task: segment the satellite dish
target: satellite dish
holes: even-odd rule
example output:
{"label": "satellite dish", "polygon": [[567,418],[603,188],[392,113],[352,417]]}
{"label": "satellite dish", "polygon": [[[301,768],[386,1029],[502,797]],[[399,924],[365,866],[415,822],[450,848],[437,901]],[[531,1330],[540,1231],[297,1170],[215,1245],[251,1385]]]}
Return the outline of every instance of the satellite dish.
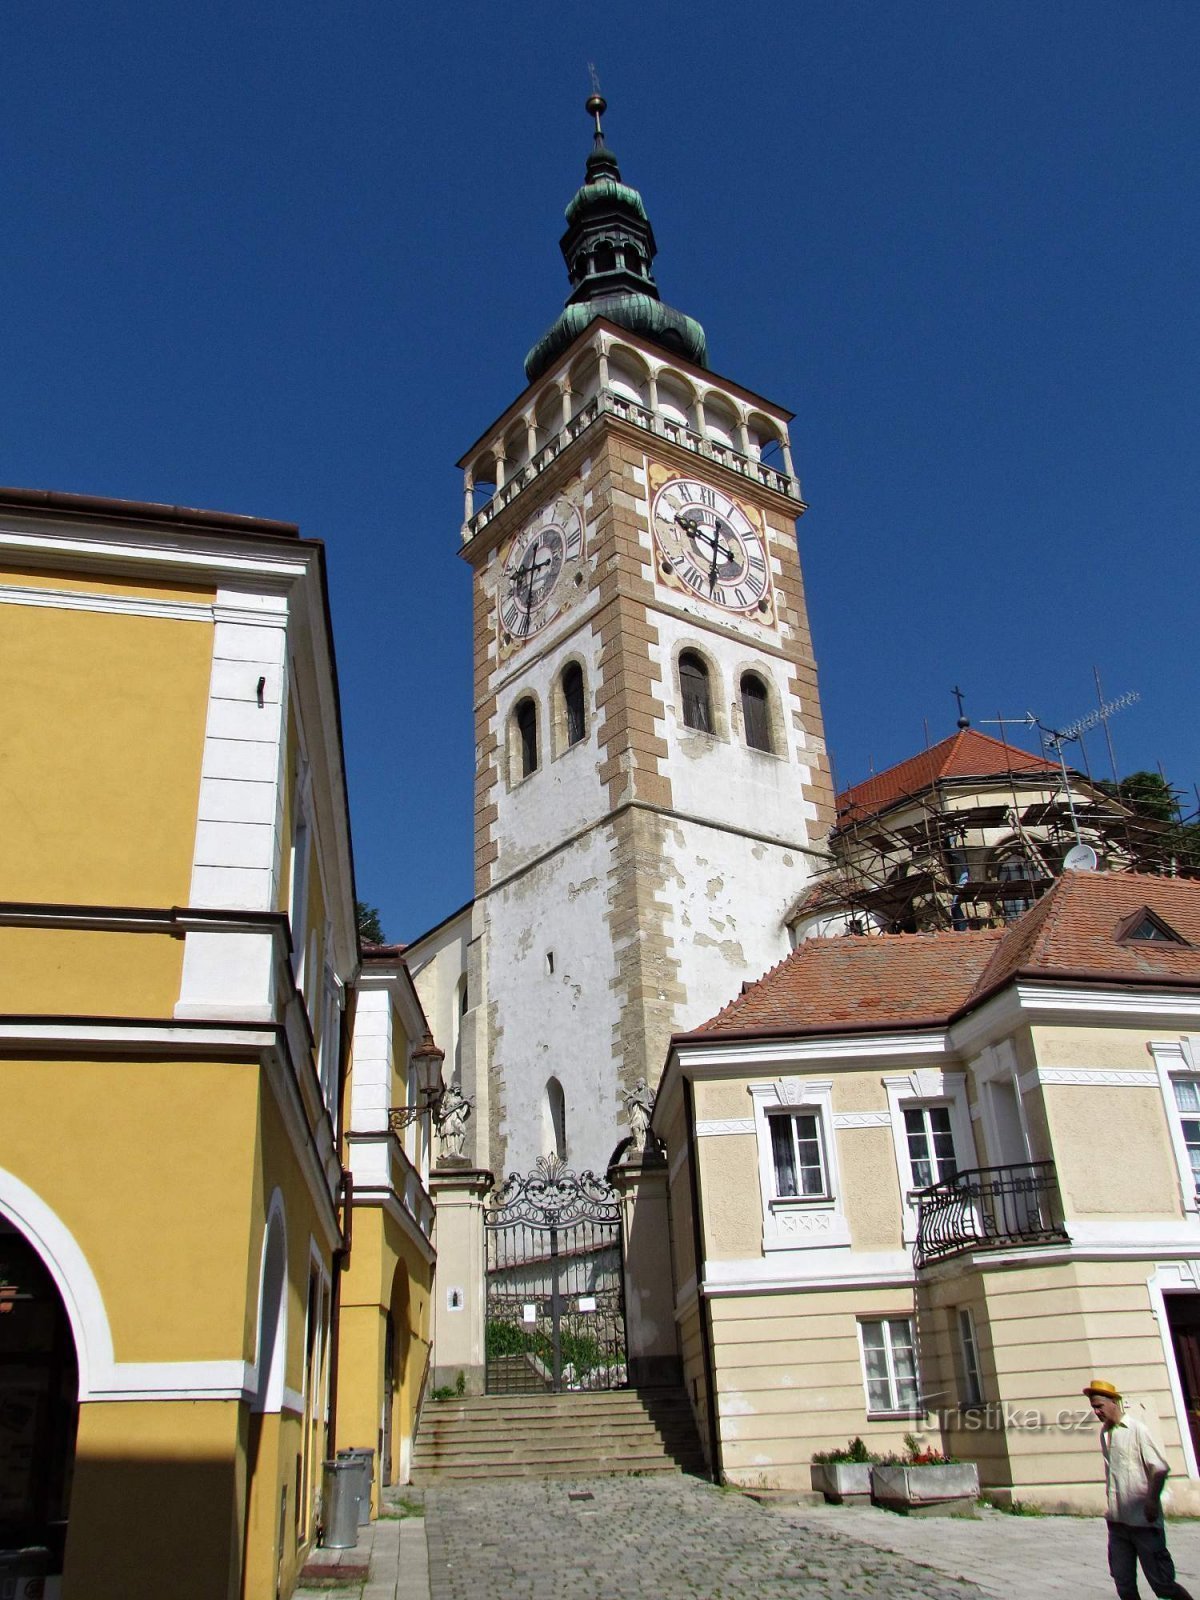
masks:
{"label": "satellite dish", "polygon": [[1089,845],[1080,843],[1072,847],[1067,853],[1063,861],[1063,870],[1068,871],[1079,871],[1092,872],[1098,869],[1098,858],[1095,850]]}

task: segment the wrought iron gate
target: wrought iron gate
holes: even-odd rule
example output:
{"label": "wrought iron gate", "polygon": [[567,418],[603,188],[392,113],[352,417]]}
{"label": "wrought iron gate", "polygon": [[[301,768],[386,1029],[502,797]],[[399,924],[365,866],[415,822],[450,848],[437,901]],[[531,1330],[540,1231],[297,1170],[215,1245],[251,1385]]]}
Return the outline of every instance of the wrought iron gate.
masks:
{"label": "wrought iron gate", "polygon": [[557,1157],[542,1157],[529,1175],[510,1174],[484,1211],[486,1254],[486,1380],[489,1393],[526,1393],[623,1388],[627,1382],[621,1210],[619,1196],[610,1183],[590,1172],[576,1173]]}

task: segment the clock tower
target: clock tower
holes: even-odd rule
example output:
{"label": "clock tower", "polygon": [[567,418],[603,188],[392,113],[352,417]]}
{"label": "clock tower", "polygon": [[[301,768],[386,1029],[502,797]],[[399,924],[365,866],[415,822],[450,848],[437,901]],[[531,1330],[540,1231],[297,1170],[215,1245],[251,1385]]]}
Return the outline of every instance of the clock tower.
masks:
{"label": "clock tower", "polygon": [[477,742],[475,888],[462,1038],[462,1087],[475,1099],[474,1162],[498,1172],[526,1171],[545,1153],[600,1172],[628,1128],[624,1095],[657,1081],[672,1033],[699,1025],[788,953],[787,917],[820,860],[833,806],[794,523],[804,508],[791,457],[787,411],[711,370],[701,325],[661,301],[652,269],[657,245],[640,194],[626,183],[601,131],[602,98],[591,96],[596,136],[560,242],[572,289],[562,313],[525,359],[527,388],[463,457],[466,502],[462,552],[474,570],[475,721]]}

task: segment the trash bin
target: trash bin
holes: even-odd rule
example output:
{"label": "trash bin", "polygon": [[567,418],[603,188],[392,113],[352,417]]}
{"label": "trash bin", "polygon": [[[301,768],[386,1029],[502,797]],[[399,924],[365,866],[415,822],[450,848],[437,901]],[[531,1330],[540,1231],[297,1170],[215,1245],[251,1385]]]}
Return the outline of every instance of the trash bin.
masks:
{"label": "trash bin", "polygon": [[358,1520],[360,1526],[368,1525],[370,1521],[371,1507],[371,1491],[373,1479],[374,1448],[345,1448],[336,1452],[338,1460],[352,1460],[357,1463],[361,1472],[360,1501]]}
{"label": "trash bin", "polygon": [[362,1475],[360,1463],[352,1460],[337,1459],[324,1461],[322,1528],[321,1542],[324,1547],[338,1549],[354,1548],[357,1543],[359,1516],[359,1492]]}

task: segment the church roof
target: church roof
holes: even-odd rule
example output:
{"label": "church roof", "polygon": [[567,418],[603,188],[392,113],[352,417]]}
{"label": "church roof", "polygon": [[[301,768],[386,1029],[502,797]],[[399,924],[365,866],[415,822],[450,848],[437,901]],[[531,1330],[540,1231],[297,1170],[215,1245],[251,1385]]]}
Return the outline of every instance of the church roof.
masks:
{"label": "church roof", "polygon": [[909,795],[920,792],[943,780],[1000,777],[1012,772],[1054,773],[1059,770],[1054,763],[968,727],[930,748],[840,793],[836,800],[838,822],[879,812]]}
{"label": "church roof", "polygon": [[[679,1040],[774,1037],[944,1026],[1017,978],[1139,986],[1200,987],[1200,883],[1141,874],[1065,872],[1030,910],[1004,929],[810,939],[712,1019]],[[1175,938],[1135,936],[1146,914]]]}

